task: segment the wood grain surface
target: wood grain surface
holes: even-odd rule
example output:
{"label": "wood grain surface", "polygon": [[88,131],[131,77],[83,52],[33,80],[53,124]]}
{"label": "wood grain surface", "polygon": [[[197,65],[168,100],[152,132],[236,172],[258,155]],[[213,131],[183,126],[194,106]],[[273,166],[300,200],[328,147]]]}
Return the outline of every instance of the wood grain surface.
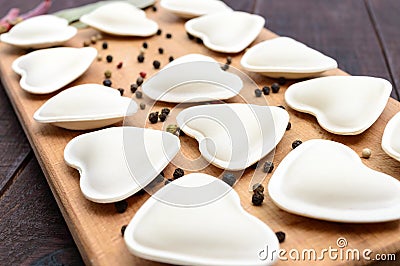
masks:
{"label": "wood grain surface", "polygon": [[[400,1],[394,0],[369,0],[366,1],[374,27],[381,44],[385,60],[395,88],[400,88],[400,54],[399,23],[396,19],[396,15],[400,10]],[[400,99],[400,89],[396,90],[397,95],[397,99]]]}
{"label": "wood grain surface", "polygon": [[[64,205],[67,200],[55,195],[78,245],[84,257],[87,264],[107,264],[119,262],[143,262],[127,254],[119,234],[120,227],[123,223],[127,223],[138,207],[145,199],[146,195],[135,196],[128,200],[130,204],[127,213],[116,215],[113,206],[105,205],[98,206],[83,199],[78,188],[78,174],[65,166],[60,155],[64,144],[73,136],[77,134],[47,126],[40,126],[32,121],[31,116],[35,110],[48,97],[33,97],[22,92],[17,85],[18,77],[14,74],[9,75],[9,64],[21,51],[0,46],[2,59],[1,65],[3,81],[7,84],[11,96],[15,104],[26,131],[30,137],[38,132],[38,140],[31,138],[31,143],[47,141],[35,151],[43,166],[43,161],[52,163],[45,171],[53,192],[63,191],[60,195],[76,199]],[[348,239],[350,245],[355,248],[369,247],[382,252],[392,252],[399,249],[399,226],[397,222],[393,223],[370,225],[351,225],[320,222],[287,214],[279,210],[267,199],[263,207],[259,208],[252,207],[250,203],[251,194],[247,192],[248,179],[243,178],[235,188],[241,194],[242,204],[250,212],[266,222],[275,230],[284,230],[288,235],[288,239],[281,247],[286,248],[304,247],[308,248],[326,245],[334,245],[337,238],[343,235]],[[367,132],[357,137],[339,137],[326,133],[318,125],[313,117],[296,113],[290,110],[293,129],[287,133],[283,141],[278,147],[275,159],[275,163],[279,162],[281,158],[289,152],[291,141],[298,138],[304,140],[314,137],[320,137],[337,140],[350,145],[355,151],[360,152],[363,146],[372,148],[374,153],[370,160],[364,162],[371,167],[393,175],[398,178],[399,169],[394,160],[386,156],[379,147],[379,143],[371,140],[371,135],[375,140],[380,138],[385,123],[399,108],[398,103],[391,100],[380,120]],[[136,79],[138,70],[146,69],[150,73],[154,72],[151,68],[151,64],[140,66],[133,64],[142,40],[133,40],[130,44],[132,55],[131,59],[134,74],[124,76],[125,81],[120,84],[128,91],[128,85]],[[196,50],[206,54],[210,52],[202,46],[189,42],[181,32],[178,40],[174,37],[172,41],[172,51],[176,50],[175,45],[179,42],[181,51],[170,53],[175,56]],[[81,78],[74,84],[79,84],[86,81],[101,82],[104,65],[97,68]],[[85,31],[79,34],[80,40],[74,41],[70,45],[80,46],[82,40],[92,35],[94,31]],[[284,89],[279,94],[267,98],[270,103],[276,105],[283,103],[282,97]],[[52,252],[37,263],[42,263],[55,258],[65,250]],[[251,75],[261,84],[271,84],[272,80],[266,79],[256,75]],[[11,147],[23,145],[23,137],[16,135]],[[163,39],[152,39],[148,41],[150,45],[161,43],[165,48],[167,40]],[[110,50],[114,54],[121,40],[113,40],[107,37],[114,48]],[[65,180],[50,180],[52,176],[65,175],[66,171],[70,177]],[[16,190],[22,193],[28,189],[36,193],[22,182],[13,183],[26,189]],[[117,254],[116,249],[120,249],[118,256],[123,257],[118,260],[104,258]],[[92,220],[93,216],[103,221],[100,225],[92,221],[80,221],[86,219]],[[183,137],[181,141],[186,143],[197,144],[191,138]],[[0,231],[0,237],[12,235],[15,231],[9,232]],[[31,167],[28,176],[38,172],[38,167]],[[21,111],[18,104],[34,105]],[[28,156],[26,165],[34,165],[35,161]],[[74,206],[88,211],[88,215],[83,211],[75,212]],[[269,33],[264,33],[259,40],[273,36]],[[50,154],[45,154],[51,147],[58,147]],[[21,211],[13,218],[26,217]],[[73,248],[67,248],[68,254],[75,254]],[[174,20],[170,15],[164,23]],[[210,54],[216,58],[224,59],[214,53]],[[374,240],[372,246],[365,238]],[[10,193],[6,197],[15,197],[15,193]],[[39,187],[37,191],[43,191],[44,185]],[[0,248],[0,254],[7,254],[4,250]],[[110,242],[104,243],[97,243],[105,239]],[[95,250],[100,246],[107,250]],[[233,64],[237,65],[239,60],[235,59]],[[73,259],[67,264],[75,264]],[[9,51],[14,54],[7,57]],[[303,123],[310,123],[303,128]],[[85,240],[86,237],[97,239]],[[165,63],[168,54],[163,58]],[[66,233],[64,240],[69,238]],[[50,194],[45,194],[48,200]],[[46,227],[40,224],[36,227]],[[314,133],[309,135],[307,130]],[[171,166],[167,175],[172,171]],[[44,215],[51,215],[45,211]],[[21,166],[20,162],[14,165]],[[59,166],[63,170],[57,170]],[[104,234],[104,236],[92,236]],[[73,184],[64,184],[69,182]]]}
{"label": "wood grain surface", "polygon": [[30,147],[19,124],[17,122],[17,118],[11,109],[9,101],[4,91],[0,89],[0,161],[0,195],[2,195],[7,186],[14,174],[19,168],[22,163],[26,158],[30,151]]}
{"label": "wood grain surface", "polygon": [[[392,82],[392,78],[389,73],[380,45],[378,36],[377,36],[373,25],[369,18],[369,14],[364,1],[354,0],[349,0],[345,2],[338,0],[327,1],[311,0],[306,0],[298,1],[294,4],[292,0],[283,0],[279,1],[269,0],[256,1],[255,12],[264,16],[267,18],[267,27],[272,31],[282,36],[287,36],[292,37],[338,60],[339,68],[353,75],[366,75],[380,77],[387,79]],[[397,91],[393,89],[391,97],[399,99]],[[299,15],[300,10],[304,11]],[[295,5],[295,8],[290,6]]]}
{"label": "wood grain surface", "polygon": [[[75,245],[71,238],[56,204],[48,199],[51,195],[50,190],[46,193],[40,194],[40,197],[33,198],[30,195],[42,190],[48,186],[34,157],[19,174],[14,181],[13,186],[1,197],[0,222],[2,226],[0,229],[0,253],[7,257],[7,264],[1,265],[49,265],[51,261],[57,259],[58,263],[62,263],[71,265],[82,264],[79,254],[74,249]],[[49,254],[48,247],[51,246],[56,251]],[[62,255],[66,252],[70,254],[67,257]],[[23,220],[19,220],[22,216],[27,217]],[[44,227],[48,230],[41,230],[37,230]],[[30,194],[25,192],[30,190]],[[47,233],[52,231],[52,235]],[[32,158],[33,154],[28,157]]]}

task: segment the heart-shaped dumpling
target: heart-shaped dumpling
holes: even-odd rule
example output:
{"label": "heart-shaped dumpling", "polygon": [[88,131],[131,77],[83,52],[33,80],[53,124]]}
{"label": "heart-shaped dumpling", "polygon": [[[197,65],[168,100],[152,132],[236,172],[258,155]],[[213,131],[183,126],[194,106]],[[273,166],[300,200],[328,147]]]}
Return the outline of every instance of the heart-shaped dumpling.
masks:
{"label": "heart-shaped dumpling", "polygon": [[231,8],[226,5],[223,1],[217,0],[189,0],[191,1],[183,0],[161,0],[160,5],[167,10],[183,18],[192,18],[207,14],[225,11],[231,11]]}
{"label": "heart-shaped dumpling", "polygon": [[[129,251],[135,255],[143,258],[161,262],[183,265],[269,265],[273,263],[277,256],[271,256],[279,250],[279,244],[275,235],[267,225],[248,213],[241,207],[239,197],[235,191],[224,182],[212,176],[199,173],[194,173],[182,177],[168,184],[153,195],[137,212],[125,230],[124,238]],[[209,194],[212,194],[217,197],[210,201]]]}
{"label": "heart-shaped dumpling", "polygon": [[292,213],[313,218],[339,222],[362,223],[382,222],[400,219],[400,181],[386,174],[371,169],[363,165],[358,155],[351,148],[336,142],[318,139],[306,141],[288,154],[281,162],[268,183],[268,191],[271,198],[280,208]]}
{"label": "heart-shaped dumpling", "polygon": [[106,33],[114,35],[127,36],[140,36],[144,37],[154,35],[158,29],[158,24],[154,21],[147,18],[145,12],[126,2],[116,1],[99,7],[88,14],[83,15],[80,19],[81,22]]}
{"label": "heart-shaped dumpling", "polygon": [[[181,103],[197,102],[219,100],[231,98],[237,95],[243,87],[243,82],[239,76],[233,73],[221,70],[220,64],[210,57],[199,54],[188,54],[174,60],[153,76],[146,82],[142,86],[143,92],[151,98],[158,101]],[[185,75],[181,75],[184,71]]]}
{"label": "heart-shaped dumpling", "polygon": [[77,28],[68,25],[68,20],[52,15],[42,15],[30,18],[23,21],[14,26],[9,32],[0,35],[0,41],[22,48],[43,48],[60,45],[75,36],[77,32]]}
{"label": "heart-shaped dumpling", "polygon": [[128,197],[134,194],[143,188],[148,184],[162,171],[178,152],[180,148],[180,143],[178,138],[172,134],[166,132],[155,130],[132,127],[113,127],[81,135],[71,140],[67,145],[64,151],[64,159],[68,165],[79,170],[81,176],[80,183],[80,187],[83,194],[89,200],[100,203],[106,203],[119,201]]}
{"label": "heart-shaped dumpling", "polygon": [[137,110],[137,105],[134,101],[127,97],[121,97],[120,92],[112,88],[96,84],[82,84],[63,91],[51,98],[36,111],[33,118],[40,123],[49,123],[63,128],[75,130],[84,130],[104,127],[119,122],[126,116],[133,115]]}
{"label": "heart-shaped dumpling", "polygon": [[400,112],[399,112],[389,121],[385,128],[381,144],[383,149],[388,155],[397,160],[400,161]]}
{"label": "heart-shaped dumpling", "polygon": [[383,111],[390,96],[392,85],[385,79],[363,76],[330,76],[328,77],[323,77],[292,84],[287,90],[285,94],[285,102],[292,108],[298,111],[308,113],[316,116],[319,124],[326,130],[332,133],[342,135],[354,135],[362,133],[366,130],[376,121]]}
{"label": "heart-shaped dumpling", "polygon": [[332,69],[337,68],[337,61],[291,38],[285,37],[280,37],[264,41],[257,44],[246,51],[241,60],[241,64],[247,71],[258,72],[264,75],[275,78],[283,77],[288,78],[303,78],[317,75],[325,71]]}
{"label": "heart-shaped dumpling", "polygon": [[51,93],[60,89],[73,81],[83,74],[91,65],[97,54],[97,49],[90,47],[81,48],[61,47],[56,48],[51,48],[35,51],[17,58],[12,64],[12,68],[17,74],[21,75],[20,85],[23,90],[35,94],[46,94]]}
{"label": "heart-shaped dumpling", "polygon": [[206,15],[192,19],[185,23],[185,30],[192,35],[202,39],[206,47],[215,51],[227,53],[237,53],[243,50],[255,40],[263,28],[264,27],[265,19],[260,16],[244,12],[234,11],[229,11],[225,12],[220,12],[213,14]]}
{"label": "heart-shaped dumpling", "polygon": [[180,128],[188,135],[195,138],[199,143],[199,149],[202,155],[207,161],[220,168],[230,170],[240,170],[252,165],[271,152],[280,141],[285,133],[289,118],[287,111],[278,107],[260,106],[248,104],[212,104],[210,105],[197,106],[188,108],[179,113],[177,117],[177,122]]}

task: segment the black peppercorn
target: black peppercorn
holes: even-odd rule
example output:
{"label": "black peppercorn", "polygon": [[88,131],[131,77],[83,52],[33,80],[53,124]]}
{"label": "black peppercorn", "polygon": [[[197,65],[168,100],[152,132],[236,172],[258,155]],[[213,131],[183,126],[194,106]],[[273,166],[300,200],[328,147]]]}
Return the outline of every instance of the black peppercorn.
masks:
{"label": "black peppercorn", "polygon": [[138,98],[139,99],[143,97],[143,95],[141,91],[136,91],[135,94],[136,98]]}
{"label": "black peppercorn", "polygon": [[140,103],[140,109],[143,110],[146,108],[146,104],[144,103]]}
{"label": "black peppercorn", "polygon": [[224,64],[221,68],[224,72],[225,71],[229,69],[229,65],[228,64]]}
{"label": "black peppercorn", "polygon": [[110,63],[113,61],[113,56],[109,55],[106,56],[106,60],[109,64]]}
{"label": "black peppercorn", "polygon": [[158,29],[156,34],[159,35],[163,34],[162,33],[162,30],[160,29]]}
{"label": "black peppercorn", "polygon": [[136,84],[131,84],[130,87],[131,92],[134,93],[137,91],[138,87],[138,85]]}
{"label": "black peppercorn", "polygon": [[161,111],[161,113],[163,113],[167,115],[169,115],[170,111],[170,109],[168,108],[163,108]]}
{"label": "black peppercorn", "polygon": [[107,42],[103,42],[102,45],[103,50],[104,49],[108,49],[108,43]]}
{"label": "black peppercorn", "polygon": [[166,36],[167,39],[171,39],[172,38],[172,34],[171,33],[167,33]]}
{"label": "black peppercorn", "polygon": [[261,206],[264,199],[264,194],[260,193],[254,193],[252,196],[252,201],[253,205],[257,206]]}
{"label": "black peppercorn", "polygon": [[193,40],[195,37],[188,32],[187,31],[187,35],[190,40]]}
{"label": "black peppercorn", "polygon": [[291,122],[288,122],[286,129],[286,130],[290,130],[291,128]]}
{"label": "black peppercorn", "polygon": [[284,232],[280,231],[279,231],[275,233],[277,238],[278,238],[279,243],[283,243],[285,240],[286,234]]}
{"label": "black peppercorn", "polygon": [[292,148],[294,149],[298,147],[298,146],[302,144],[302,141],[300,140],[295,140],[292,144]]}
{"label": "black peppercorn", "polygon": [[144,81],[142,77],[138,77],[136,81],[137,86],[138,86],[142,85]]}
{"label": "black peppercorn", "polygon": [[269,95],[270,93],[270,88],[268,86],[264,86],[262,89],[264,95]]}
{"label": "black peppercorn", "polygon": [[111,87],[112,83],[110,79],[106,79],[103,81],[103,85],[109,87]]}
{"label": "black peppercorn", "polygon": [[256,97],[261,97],[262,95],[262,93],[260,89],[255,89],[255,91],[254,92]]}
{"label": "black peppercorn", "polygon": [[180,169],[182,168],[177,168],[174,170],[173,177],[175,179],[177,179],[183,176],[184,176],[184,170]]}
{"label": "black peppercorn", "polygon": [[127,225],[123,225],[121,228],[121,235],[124,236],[125,231],[127,227]]}
{"label": "black peppercorn", "polygon": [[146,49],[148,48],[148,46],[147,42],[143,42],[142,47]]}
{"label": "black peppercorn", "polygon": [[120,69],[122,68],[123,64],[123,62],[119,62],[117,65],[117,68]]}
{"label": "black peppercorn", "polygon": [[274,93],[278,93],[280,88],[279,84],[277,83],[273,83],[271,86],[272,92]]}
{"label": "black peppercorn", "polygon": [[158,50],[159,54],[163,54],[164,53],[164,49],[162,48],[158,48]]}
{"label": "black peppercorn", "polygon": [[223,181],[228,184],[228,185],[232,187],[235,183],[236,182],[236,178],[234,174],[230,173],[225,173],[223,176],[222,181]]}
{"label": "black peppercorn", "polygon": [[154,113],[150,113],[148,118],[151,123],[154,124],[158,122],[158,112],[152,112]]}
{"label": "black peppercorn", "polygon": [[139,63],[143,63],[145,59],[143,54],[139,54],[141,55],[138,55],[137,59]]}
{"label": "black peppercorn", "polygon": [[119,93],[120,91],[121,97],[124,93],[124,89],[122,88],[118,88]]}
{"label": "black peppercorn", "polygon": [[159,119],[162,123],[163,122],[166,120],[167,116],[168,115],[164,113],[160,113],[159,115]]}
{"label": "black peppercorn", "polygon": [[258,193],[263,194],[264,190],[264,188],[262,184],[258,183],[254,184],[252,188],[254,193]]}
{"label": "black peppercorn", "polygon": [[125,200],[121,200],[123,201],[115,202],[114,204],[115,208],[118,213],[124,213],[126,210],[128,206],[128,202]]}
{"label": "black peppercorn", "polygon": [[274,166],[273,162],[268,161],[264,163],[263,169],[264,173],[271,173],[273,171],[274,167]]}
{"label": "black peppercorn", "polygon": [[286,79],[284,77],[280,77],[278,80],[278,84],[281,85],[285,85],[286,83]]}
{"label": "black peppercorn", "polygon": [[232,57],[228,56],[226,59],[226,64],[230,65],[232,62]]}
{"label": "black peppercorn", "polygon": [[160,63],[158,60],[154,60],[153,62],[153,66],[155,69],[159,69],[161,64]]}
{"label": "black peppercorn", "polygon": [[174,57],[172,56],[169,57],[169,62],[172,62],[174,59]]}

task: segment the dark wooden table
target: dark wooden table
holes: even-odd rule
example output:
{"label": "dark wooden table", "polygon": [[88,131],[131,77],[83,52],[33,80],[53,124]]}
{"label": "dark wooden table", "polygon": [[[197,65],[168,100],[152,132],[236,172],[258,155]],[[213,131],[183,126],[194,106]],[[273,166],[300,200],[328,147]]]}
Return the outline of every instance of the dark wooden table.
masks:
{"label": "dark wooden table", "polygon": [[[388,79],[393,85],[392,97],[399,100],[400,84],[400,0],[394,0],[273,0],[224,0],[235,9],[260,14],[266,18],[268,28],[280,35],[292,37],[336,59],[340,68],[353,75],[369,75]],[[3,88],[0,83],[0,265],[79,265],[83,264],[78,250],[71,236],[27,140]],[[19,7],[23,12],[38,4],[40,0],[29,1],[23,0],[0,0],[0,14],[1,18],[11,7]],[[51,12],[92,2],[94,0],[54,0]]]}

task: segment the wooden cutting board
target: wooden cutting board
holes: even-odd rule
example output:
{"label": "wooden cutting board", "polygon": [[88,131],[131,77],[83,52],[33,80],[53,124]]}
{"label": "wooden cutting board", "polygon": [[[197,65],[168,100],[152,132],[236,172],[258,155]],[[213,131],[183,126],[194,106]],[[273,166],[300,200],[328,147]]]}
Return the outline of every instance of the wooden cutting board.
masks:
{"label": "wooden cutting board", "polygon": [[[63,158],[64,147],[72,138],[85,132],[75,132],[36,123],[31,116],[48,99],[55,94],[42,96],[28,94],[19,87],[19,76],[11,70],[11,63],[25,51],[0,43],[0,68],[1,76],[9,97],[45,174],[47,180],[85,262],[94,265],[152,265],[156,263],[137,258],[128,252],[120,232],[121,226],[127,224],[141,205],[148,199],[149,195],[145,194],[134,195],[128,199],[129,207],[123,215],[116,212],[113,204],[96,204],[85,199],[79,189],[79,173],[65,164]],[[248,189],[254,170],[248,169],[234,188],[240,195],[242,205],[248,212],[262,220],[275,231],[285,231],[287,238],[280,248],[301,250],[314,248],[317,252],[330,247],[337,248],[336,242],[339,237],[347,238],[348,248],[363,250],[371,249],[373,254],[400,252],[400,221],[374,224],[346,224],[320,221],[293,215],[278,209],[267,195],[263,205],[257,208],[251,204],[251,194]],[[153,69],[152,62],[155,58],[160,61],[162,66],[167,65],[169,56],[177,57],[190,53],[199,53],[211,56],[224,64],[227,55],[213,52],[187,37],[184,28],[184,21],[160,9],[156,12],[151,10],[147,11],[149,17],[157,21],[162,31],[162,35],[149,38],[118,38],[104,35],[104,39],[110,45],[106,51],[101,48],[101,41],[94,45],[103,57],[103,61],[95,61],[87,72],[69,86],[87,83],[102,83],[104,70],[111,69],[114,88],[125,88],[125,96],[132,96],[128,86],[136,81],[140,71],[146,71],[148,77],[157,71]],[[241,94],[248,102],[275,105],[284,105],[289,112],[292,129],[286,132],[275,153],[274,162],[276,168],[281,160],[291,151],[291,143],[298,138],[304,141],[317,138],[333,140],[346,144],[359,154],[366,146],[372,150],[372,158],[362,161],[369,167],[400,179],[400,163],[386,155],[380,147],[381,139],[386,122],[400,110],[400,103],[390,98],[383,113],[373,126],[362,134],[355,136],[338,136],[328,133],[320,127],[313,116],[297,112],[287,107],[284,101],[284,93],[290,81],[278,93],[259,98],[254,97],[254,88],[247,82]],[[195,159],[200,155],[196,141],[184,135],[181,139],[181,155]],[[83,42],[99,32],[92,29],[83,29],[66,46],[82,47]],[[143,127],[151,102],[145,96],[142,100],[134,98],[138,103],[145,102],[149,104],[145,111],[139,110],[131,124]],[[277,82],[257,74],[247,73],[260,87]],[[325,257],[324,264],[365,264],[370,262],[363,260],[357,261],[333,260]],[[139,64],[136,59],[144,40],[149,46],[145,53],[145,63]],[[274,33],[264,29],[255,43],[276,37]],[[149,128],[162,129],[167,125],[175,123],[173,114],[164,124],[144,125]],[[221,173],[220,169],[209,165],[202,172],[217,176]],[[242,54],[233,55],[232,66],[240,69],[239,62]],[[170,164],[165,170],[165,176],[170,178],[176,166]],[[324,73],[324,75],[347,75],[339,69]],[[159,110],[163,107],[175,107],[171,104],[157,103],[152,109]],[[107,63],[104,59],[108,53],[114,57],[113,63]],[[261,176],[266,187],[271,174]],[[241,102],[244,98],[236,97],[227,102]],[[116,64],[123,61],[123,69],[117,69]],[[169,39],[165,38],[165,33],[171,33],[173,37]],[[161,56],[158,51],[159,46],[165,50]],[[300,264],[308,265],[310,261],[301,261]],[[165,217],[165,226],[168,227],[168,217]]]}

